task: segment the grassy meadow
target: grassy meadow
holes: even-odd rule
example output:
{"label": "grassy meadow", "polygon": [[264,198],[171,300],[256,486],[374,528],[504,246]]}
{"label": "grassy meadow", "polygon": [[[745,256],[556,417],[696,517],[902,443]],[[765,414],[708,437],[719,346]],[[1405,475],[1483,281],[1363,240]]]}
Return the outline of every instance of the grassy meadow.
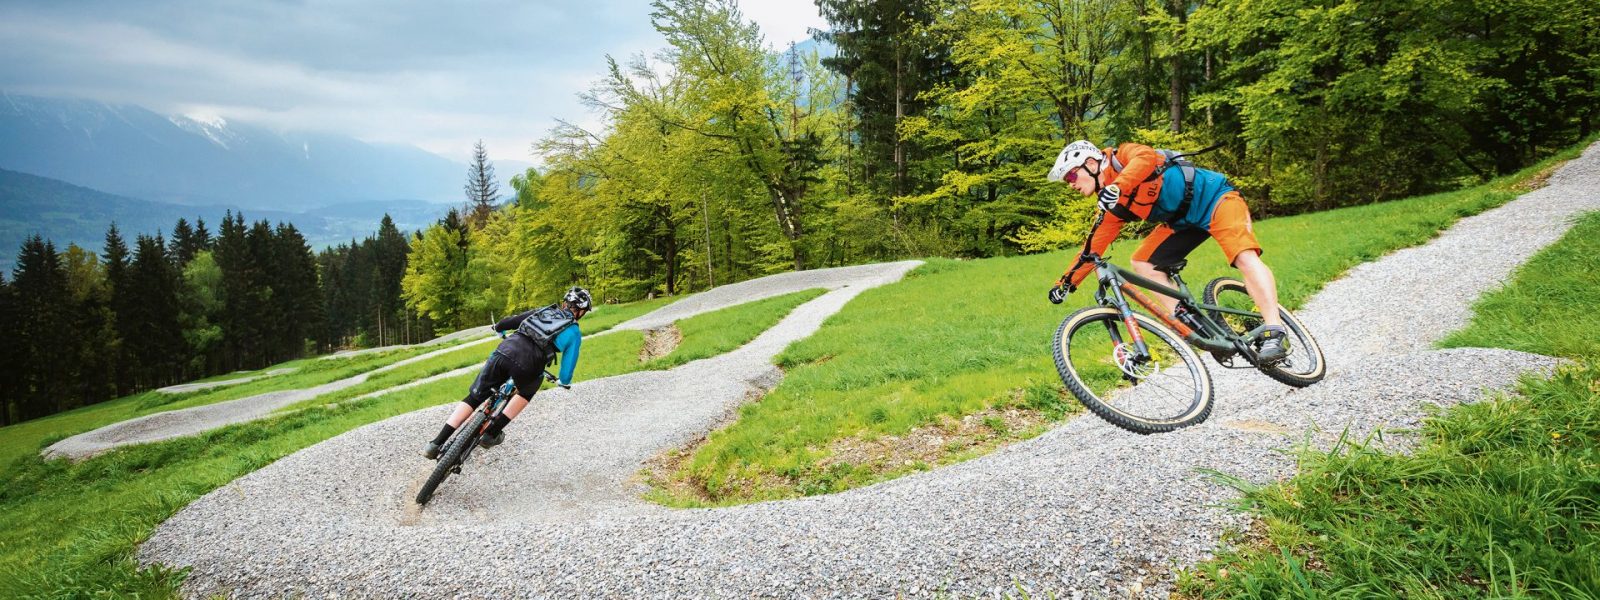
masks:
{"label": "grassy meadow", "polygon": [[[743,406],[734,424],[713,433],[670,478],[676,484],[651,496],[674,506],[724,505],[833,492],[971,457],[1006,441],[1037,435],[1047,422],[1077,411],[1080,405],[1065,392],[1051,361],[1048,343],[1059,320],[1092,301],[1092,290],[1080,290],[1061,306],[1049,304],[1045,292],[1077,253],[1070,251],[1027,256],[969,260],[931,259],[899,284],[868,290],[830,319],[818,333],[789,347],[778,359],[787,374],[779,387],[758,402]],[[1524,171],[1480,186],[1439,194],[1255,222],[1266,262],[1274,269],[1283,303],[1295,309],[1325,284],[1350,268],[1397,249],[1424,243],[1460,218],[1501,205],[1520,193],[1520,187],[1580,152],[1580,146]],[[1185,277],[1196,294],[1210,278],[1234,274],[1213,241],[1192,252]],[[949,440],[944,446],[905,455],[866,451],[891,446],[882,441],[918,430]],[[1107,254],[1124,264],[1139,240],[1116,243]],[[987,431],[963,423],[971,416],[986,424]]]}
{"label": "grassy meadow", "polygon": [[1365,440],[1352,440],[1328,452],[1305,450],[1299,456],[1299,475],[1281,485],[1259,486],[1233,481],[1245,493],[1240,506],[1256,517],[1255,527],[1234,537],[1220,557],[1182,574],[1182,597],[1259,598],[1390,597],[1600,598],[1600,355],[1600,320],[1594,316],[1600,272],[1600,212],[1584,216],[1563,239],[1531,258],[1504,288],[1488,293],[1476,303],[1473,323],[1443,341],[1442,346],[1503,347],[1572,359],[1551,378],[1527,377],[1514,394],[1449,409],[1423,424],[1418,448],[1411,454],[1388,453]]}
{"label": "grassy meadow", "polygon": [[[368,423],[459,399],[474,376],[469,373],[368,399],[330,404],[325,397],[294,411],[251,422],[227,426],[200,435],[125,448],[76,463],[63,460],[41,460],[37,454],[44,438],[25,439],[11,436],[12,427],[0,429],[6,444],[17,449],[0,470],[0,597],[173,597],[183,574],[158,569],[140,570],[133,559],[134,549],[166,518],[201,495],[296,451]],[[577,374],[578,381],[642,369],[663,368],[732,350],[772,326],[796,306],[823,293],[809,290],[717,310],[678,322],[685,338],[674,351],[651,362],[640,363],[639,332],[621,331],[585,342]],[[601,330],[665,304],[666,300],[624,310],[595,312],[612,318],[583,322],[587,329]],[[483,343],[398,369],[420,377],[432,361],[459,355],[480,363],[493,347]]]}

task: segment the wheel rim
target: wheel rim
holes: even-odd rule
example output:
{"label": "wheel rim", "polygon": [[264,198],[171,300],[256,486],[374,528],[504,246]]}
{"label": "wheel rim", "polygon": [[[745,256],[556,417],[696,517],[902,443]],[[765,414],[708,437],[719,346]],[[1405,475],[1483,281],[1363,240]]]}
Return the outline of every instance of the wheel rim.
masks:
{"label": "wheel rim", "polygon": [[[1115,313],[1107,313],[1082,320],[1062,335],[1062,354],[1067,366],[1100,404],[1130,418],[1151,423],[1176,423],[1186,421],[1205,407],[1205,393],[1209,384],[1204,380],[1196,357],[1194,365],[1185,360],[1186,347],[1140,320],[1140,332],[1149,349],[1149,356],[1138,356],[1126,325]],[[1123,344],[1112,344],[1108,326],[1123,340]]]}
{"label": "wheel rim", "polygon": [[[1287,346],[1288,354],[1284,359],[1271,365],[1271,369],[1298,376],[1309,376],[1320,370],[1320,359],[1315,342],[1306,334],[1306,330],[1288,310],[1280,307],[1279,313],[1288,332]],[[1210,303],[1215,305],[1243,311],[1259,312],[1259,308],[1242,284],[1231,281],[1216,288],[1215,297]],[[1263,321],[1259,318],[1213,311],[1208,311],[1213,319],[1227,324],[1236,334],[1243,335],[1262,325]]]}

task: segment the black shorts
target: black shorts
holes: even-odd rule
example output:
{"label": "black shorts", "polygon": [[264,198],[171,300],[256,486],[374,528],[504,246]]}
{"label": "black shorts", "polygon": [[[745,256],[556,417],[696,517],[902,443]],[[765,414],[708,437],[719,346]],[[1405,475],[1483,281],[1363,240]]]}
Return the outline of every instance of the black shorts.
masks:
{"label": "black shorts", "polygon": [[525,398],[531,398],[539,389],[543,381],[542,373],[548,365],[549,358],[533,346],[531,342],[519,335],[513,333],[492,352],[463,401],[476,408],[485,400],[492,397],[497,388],[508,380],[514,381],[517,392]]}

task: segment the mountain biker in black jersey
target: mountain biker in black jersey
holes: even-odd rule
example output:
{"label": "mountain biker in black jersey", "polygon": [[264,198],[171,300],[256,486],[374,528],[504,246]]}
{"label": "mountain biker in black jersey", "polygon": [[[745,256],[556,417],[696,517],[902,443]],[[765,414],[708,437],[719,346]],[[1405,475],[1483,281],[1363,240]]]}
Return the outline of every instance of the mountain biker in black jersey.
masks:
{"label": "mountain biker in black jersey", "polygon": [[466,396],[456,408],[436,438],[428,443],[423,453],[426,459],[436,459],[441,447],[472,412],[509,378],[519,391],[488,427],[479,443],[487,449],[504,441],[504,427],[526,407],[531,396],[539,389],[543,372],[558,353],[562,357],[558,380],[561,387],[569,389],[578,359],[582,336],[577,321],[592,310],[592,297],[585,288],[575,286],[566,292],[561,302],[507,317],[495,324],[494,331],[504,334],[511,331],[491,354]]}

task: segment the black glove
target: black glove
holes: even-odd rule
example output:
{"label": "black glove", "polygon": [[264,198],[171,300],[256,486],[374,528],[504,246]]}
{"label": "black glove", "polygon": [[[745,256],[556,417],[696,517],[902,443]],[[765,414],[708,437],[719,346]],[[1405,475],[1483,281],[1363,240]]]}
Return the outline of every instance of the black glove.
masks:
{"label": "black glove", "polygon": [[1056,304],[1061,304],[1069,295],[1075,291],[1076,287],[1070,284],[1061,284],[1051,288],[1048,296],[1051,303]]}
{"label": "black glove", "polygon": [[1101,189],[1098,195],[1098,204],[1101,209],[1105,211],[1110,211],[1117,206],[1120,199],[1121,193],[1119,186],[1115,184],[1105,186]]}

